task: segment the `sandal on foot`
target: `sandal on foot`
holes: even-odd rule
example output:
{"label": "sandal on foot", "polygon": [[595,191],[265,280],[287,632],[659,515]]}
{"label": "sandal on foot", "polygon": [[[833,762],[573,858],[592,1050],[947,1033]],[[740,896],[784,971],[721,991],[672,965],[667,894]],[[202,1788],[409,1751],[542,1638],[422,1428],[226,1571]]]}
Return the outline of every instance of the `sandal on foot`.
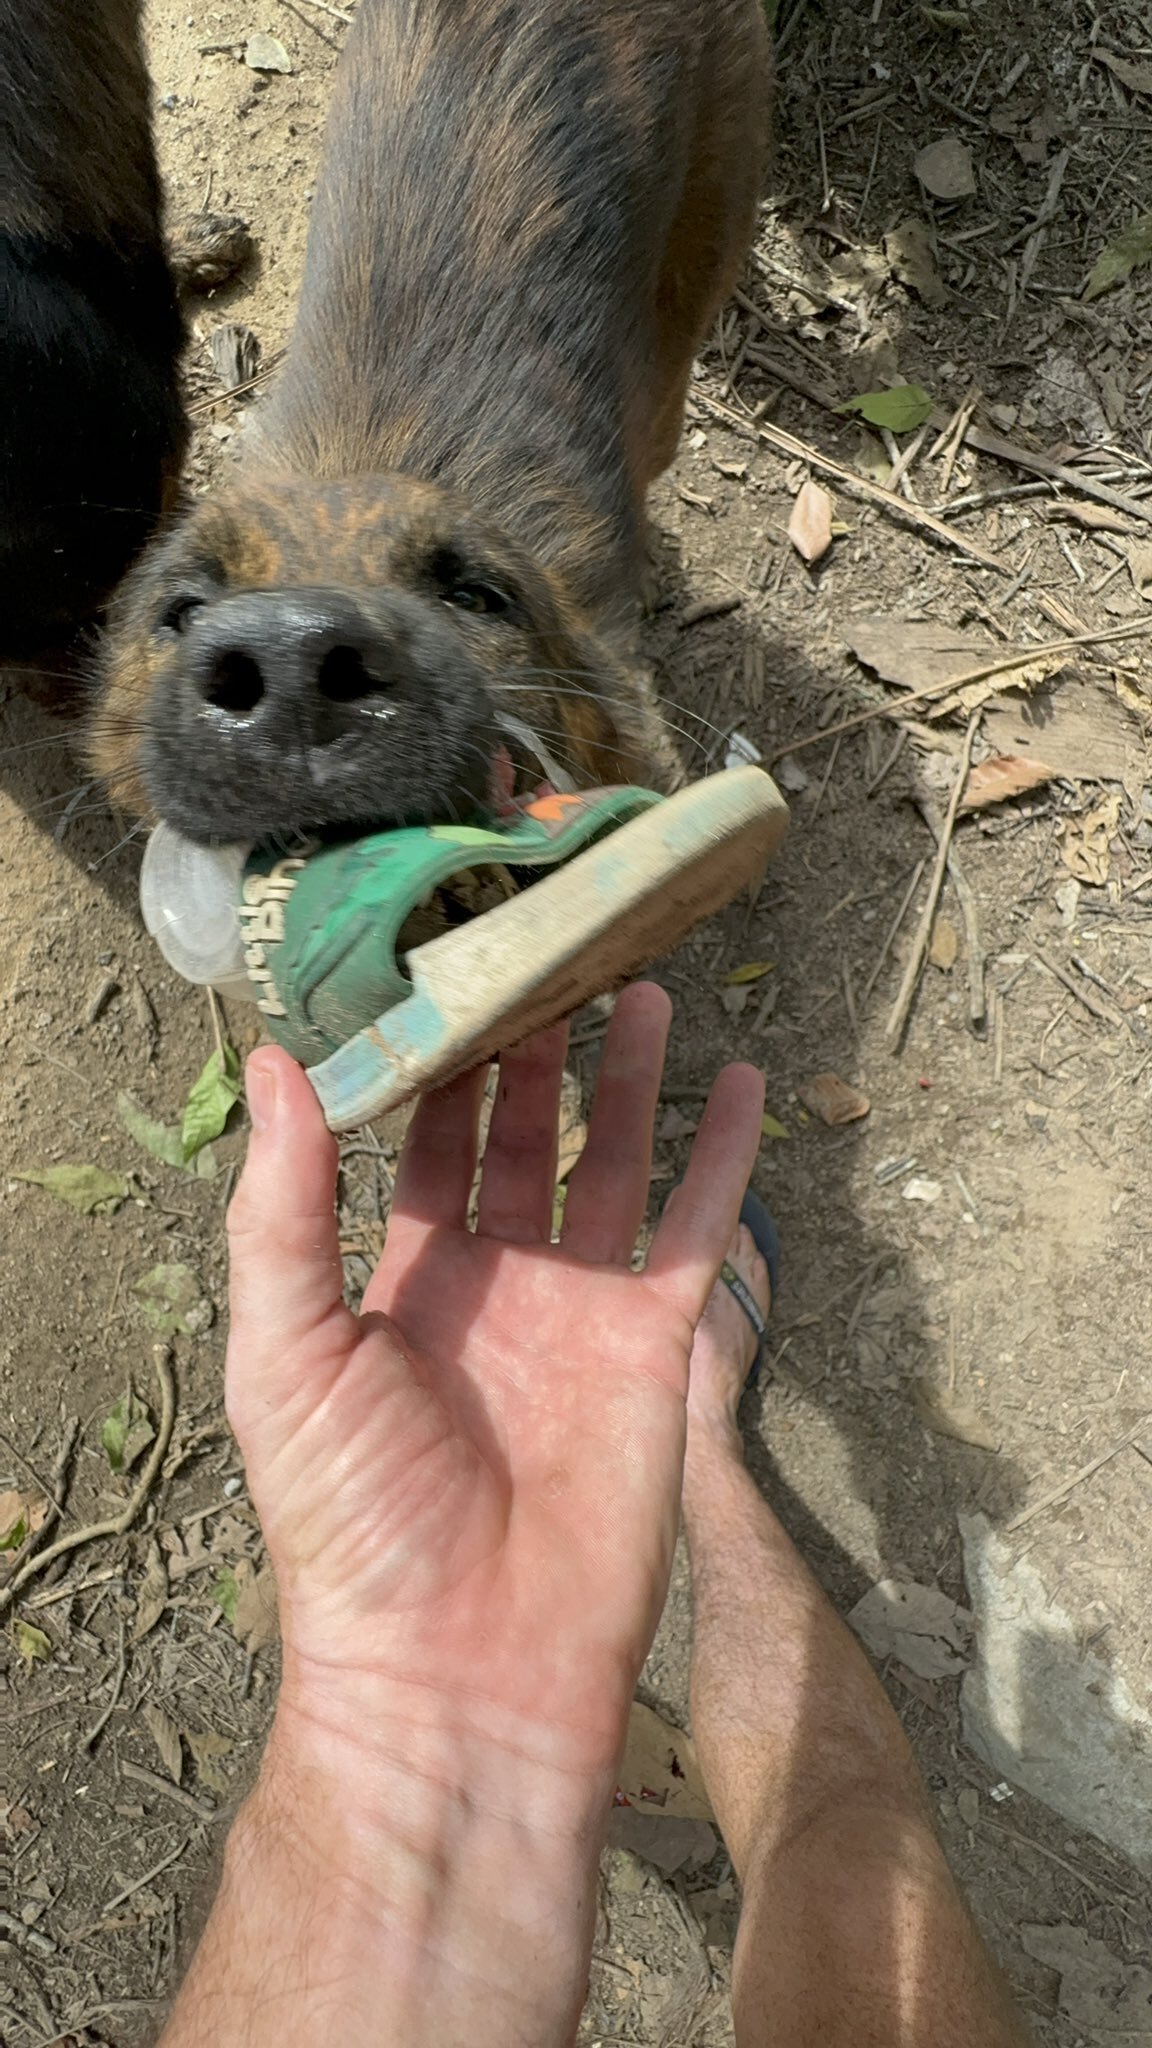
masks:
{"label": "sandal on foot", "polygon": [[[778,1291],[780,1258],[780,1241],[776,1223],[764,1202],[749,1188],[744,1195],[738,1221],[747,1228],[768,1269],[771,1294],[769,1311]],[[764,1343],[767,1331],[767,1318],[746,1282],[727,1258],[722,1263],[718,1277],[730,1291],[744,1312],[756,1335],[757,1347],[745,1383],[748,1387],[756,1384],[763,1361]],[[678,1179],[670,1193],[681,1184]]]}
{"label": "sandal on foot", "polygon": [[[766,1204],[749,1188],[742,1202],[739,1220],[747,1229],[768,1269],[771,1294],[769,1310],[778,1290],[780,1254],[779,1233]],[[745,1281],[726,1258],[720,1269],[719,1278],[725,1284],[747,1316],[757,1339],[756,1351],[746,1379],[747,1387],[756,1384],[762,1364],[768,1319]]]}

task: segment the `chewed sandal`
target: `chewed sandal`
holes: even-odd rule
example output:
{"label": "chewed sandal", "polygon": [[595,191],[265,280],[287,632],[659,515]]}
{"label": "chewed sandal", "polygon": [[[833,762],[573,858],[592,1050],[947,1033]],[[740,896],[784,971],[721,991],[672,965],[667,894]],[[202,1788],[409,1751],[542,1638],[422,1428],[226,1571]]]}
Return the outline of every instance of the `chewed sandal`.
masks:
{"label": "chewed sandal", "polygon": [[344,1131],[396,1107],[623,984],[747,886],[758,885],[787,824],[787,808],[769,776],[746,765],[711,775],[667,798],[633,786],[546,793],[488,822],[407,827],[351,839],[338,836],[294,852],[280,846],[203,848],[161,825],[148,842],[140,884],[145,923],[178,973],[257,1003],[271,1035],[307,1068],[331,1129]]}

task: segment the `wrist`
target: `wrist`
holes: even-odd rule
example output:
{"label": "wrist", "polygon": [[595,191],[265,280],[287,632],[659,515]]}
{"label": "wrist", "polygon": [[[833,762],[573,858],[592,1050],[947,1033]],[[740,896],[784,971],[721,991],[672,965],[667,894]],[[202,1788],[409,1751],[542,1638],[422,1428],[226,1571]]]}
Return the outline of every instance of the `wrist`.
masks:
{"label": "wrist", "polygon": [[[344,1675],[329,1694],[289,1669],[257,1786],[234,1827],[220,1900],[221,1939],[259,1959],[260,1983],[240,1986],[233,2013],[214,2006],[212,2038],[221,2045],[305,2037],[310,2019],[350,2048],[404,2042],[406,2048],[496,2048],[552,2048],[572,2041],[584,1998],[595,1911],[598,1859],[612,1792],[613,1771],[556,1770],[546,1732],[522,1722],[501,1741],[453,1723],[428,1693],[364,1679],[353,1702]],[[207,1955],[203,1984],[237,1983],[232,1950],[225,1966]],[[259,2008],[255,2033],[246,2009]]]}

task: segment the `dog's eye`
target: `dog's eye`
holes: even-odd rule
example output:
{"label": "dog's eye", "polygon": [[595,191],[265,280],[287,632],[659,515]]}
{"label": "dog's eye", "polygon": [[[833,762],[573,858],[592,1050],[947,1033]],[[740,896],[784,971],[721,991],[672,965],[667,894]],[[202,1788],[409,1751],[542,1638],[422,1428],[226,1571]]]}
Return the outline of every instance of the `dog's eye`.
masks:
{"label": "dog's eye", "polygon": [[193,614],[205,604],[206,600],[201,595],[187,592],[174,597],[166,607],[159,621],[160,629],[178,635],[185,631]]}
{"label": "dog's eye", "polygon": [[507,594],[489,583],[460,581],[444,592],[445,600],[455,608],[477,614],[505,615],[511,610],[512,600]]}

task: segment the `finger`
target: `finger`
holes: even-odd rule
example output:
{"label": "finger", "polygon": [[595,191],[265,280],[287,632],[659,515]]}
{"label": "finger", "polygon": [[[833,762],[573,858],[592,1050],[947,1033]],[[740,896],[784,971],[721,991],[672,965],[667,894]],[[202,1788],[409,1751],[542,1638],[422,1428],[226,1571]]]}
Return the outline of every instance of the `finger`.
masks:
{"label": "finger", "polygon": [[478,1067],[423,1098],[417,1106],[400,1155],[391,1212],[392,1225],[399,1224],[401,1236],[406,1224],[417,1223],[431,1227],[464,1228],[476,1169],[479,1109],[487,1079],[487,1067]]}
{"label": "finger", "polygon": [[303,1070],[280,1048],[264,1047],[251,1054],[246,1070],[246,1089],[252,1127],[246,1162],[228,1212],[232,1351],[240,1363],[275,1355],[342,1307],[343,1281],[335,1206],[338,1147],[326,1126],[317,1097]]}
{"label": "finger", "polygon": [[555,1194],[560,1090],[568,1039],[566,1023],[540,1033],[521,1046],[501,1054],[496,1098],[485,1148],[476,1233],[510,1242],[550,1243]]}
{"label": "finger", "polygon": [[669,997],[655,985],[642,983],[626,989],[618,999],[603,1051],[586,1147],[569,1180],[562,1233],[563,1247],[576,1257],[591,1263],[629,1263],[646,1206],[651,1170],[652,1131],[672,1013]]}
{"label": "finger", "polygon": [[759,1150],[764,1097],[764,1079],[757,1069],[744,1064],[726,1067],[715,1082],[697,1132],[684,1180],[669,1201],[655,1235],[646,1268],[649,1278],[694,1324],[702,1313],[737,1225],[741,1205]]}

